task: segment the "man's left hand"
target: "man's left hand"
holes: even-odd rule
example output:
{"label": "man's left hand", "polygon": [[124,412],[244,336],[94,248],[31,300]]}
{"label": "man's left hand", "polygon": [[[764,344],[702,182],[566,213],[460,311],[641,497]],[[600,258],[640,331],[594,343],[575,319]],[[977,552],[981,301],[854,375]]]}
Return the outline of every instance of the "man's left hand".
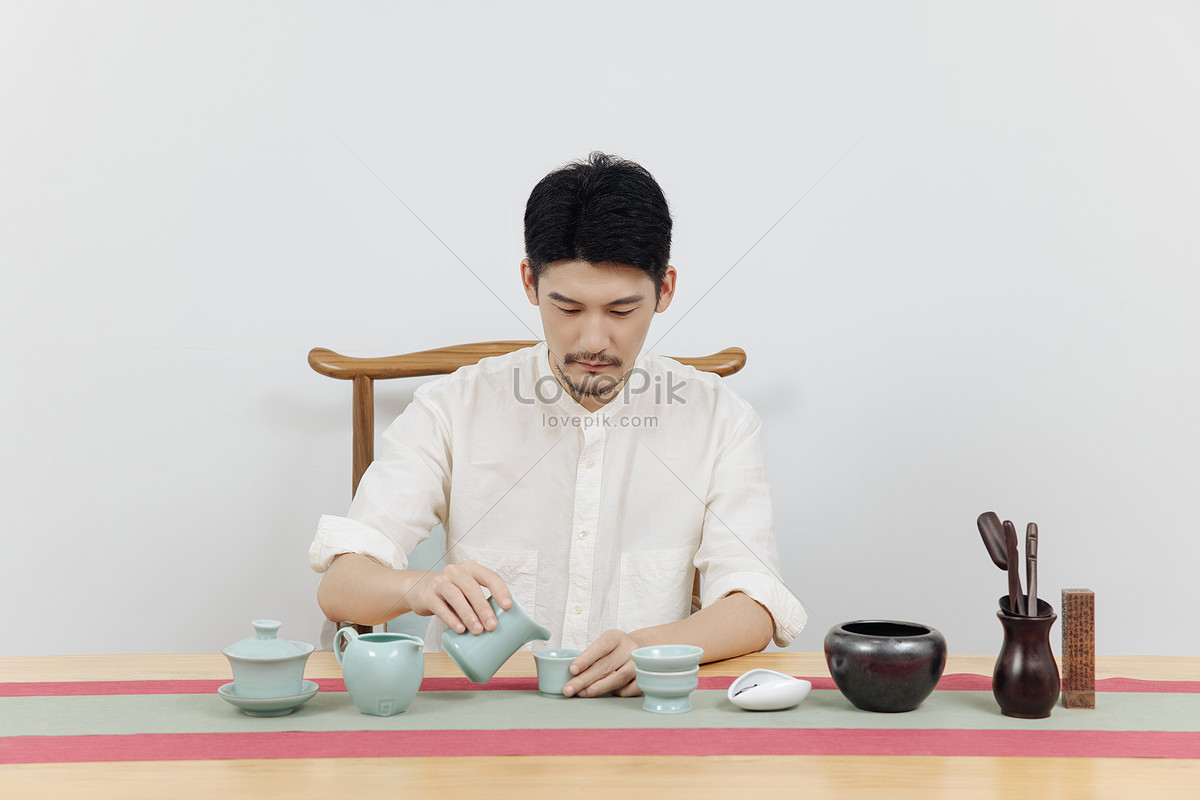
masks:
{"label": "man's left hand", "polygon": [[631,652],[640,646],[628,633],[617,629],[607,631],[583,651],[571,664],[572,677],[564,687],[564,696],[594,697],[612,693],[625,697],[636,696],[642,694],[636,683],[635,666],[631,659]]}

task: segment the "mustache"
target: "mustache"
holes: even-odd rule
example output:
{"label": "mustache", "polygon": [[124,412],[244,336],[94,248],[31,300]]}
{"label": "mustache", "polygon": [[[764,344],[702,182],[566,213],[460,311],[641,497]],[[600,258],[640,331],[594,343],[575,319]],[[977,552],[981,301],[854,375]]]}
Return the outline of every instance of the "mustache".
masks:
{"label": "mustache", "polygon": [[621,367],[624,362],[618,357],[601,354],[582,353],[571,353],[564,356],[563,361],[564,366],[577,362],[585,362],[593,364],[598,364],[616,367]]}

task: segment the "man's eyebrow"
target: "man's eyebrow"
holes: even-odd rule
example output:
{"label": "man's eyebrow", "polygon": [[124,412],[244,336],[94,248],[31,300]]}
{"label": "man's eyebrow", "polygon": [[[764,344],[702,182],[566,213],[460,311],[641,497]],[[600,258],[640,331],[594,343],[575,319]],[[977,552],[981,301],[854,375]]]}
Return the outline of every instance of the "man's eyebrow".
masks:
{"label": "man's eyebrow", "polygon": [[645,299],[645,295],[641,294],[636,294],[615,300],[607,304],[609,306],[627,305],[640,302]]}
{"label": "man's eyebrow", "polygon": [[[606,306],[614,306],[634,304],[640,302],[645,299],[645,295],[641,294],[635,294],[612,301],[606,304]],[[577,305],[584,305],[581,302],[567,297],[556,291],[550,291],[547,295],[550,299],[559,302]]]}

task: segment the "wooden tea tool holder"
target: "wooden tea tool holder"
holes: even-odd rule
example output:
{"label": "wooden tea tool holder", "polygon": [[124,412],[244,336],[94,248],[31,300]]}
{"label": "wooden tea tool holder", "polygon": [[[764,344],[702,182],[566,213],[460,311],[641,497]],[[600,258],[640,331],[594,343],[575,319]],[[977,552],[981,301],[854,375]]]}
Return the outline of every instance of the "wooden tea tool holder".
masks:
{"label": "wooden tea tool holder", "polygon": [[1091,589],[1062,589],[1061,609],[1063,700],[1066,709],[1095,709],[1095,616],[1094,593]]}

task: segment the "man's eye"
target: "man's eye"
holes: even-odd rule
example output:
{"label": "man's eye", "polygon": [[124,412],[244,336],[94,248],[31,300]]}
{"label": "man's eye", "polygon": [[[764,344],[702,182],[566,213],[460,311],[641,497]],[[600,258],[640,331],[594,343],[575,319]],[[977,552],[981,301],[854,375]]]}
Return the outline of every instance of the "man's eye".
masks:
{"label": "man's eye", "polygon": [[557,308],[565,314],[570,315],[578,314],[580,310],[578,309],[571,309],[560,307]]}
{"label": "man's eye", "polygon": [[626,317],[633,313],[634,309],[620,311],[614,310],[610,312],[619,317]]}

